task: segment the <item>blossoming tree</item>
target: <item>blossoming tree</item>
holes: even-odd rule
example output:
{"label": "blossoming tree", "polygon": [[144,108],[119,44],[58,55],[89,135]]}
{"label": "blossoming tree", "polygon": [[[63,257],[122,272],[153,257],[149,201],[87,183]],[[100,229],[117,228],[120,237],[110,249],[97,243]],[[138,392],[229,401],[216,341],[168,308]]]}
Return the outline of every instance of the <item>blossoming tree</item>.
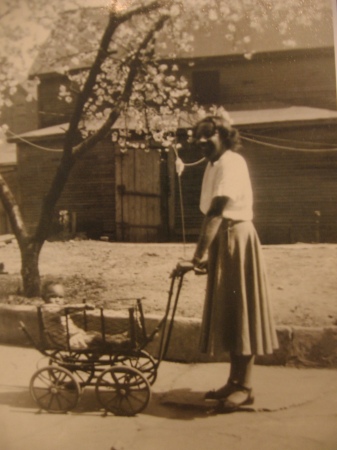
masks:
{"label": "blossoming tree", "polygon": [[[250,44],[250,36],[237,33],[242,20],[248,22],[251,31],[259,32],[269,20],[273,20],[280,39],[286,39],[289,25],[297,22],[299,26],[307,26],[320,18],[321,3],[310,0],[163,0],[111,0],[109,5],[100,8],[101,20],[84,22],[81,7],[75,15],[71,29],[64,30],[60,23],[53,36],[71,57],[72,68],[59,65],[59,69],[68,76],[69,84],[60,86],[59,96],[73,105],[71,118],[66,133],[61,161],[42,204],[37,227],[33,232],[29,232],[22,217],[19,206],[4,179],[0,175],[0,197],[7,213],[21,252],[22,263],[21,270],[24,294],[29,297],[40,295],[39,255],[50,230],[54,209],[76,161],[110,133],[117,119],[122,115],[127,118],[132,116],[136,131],[147,139],[168,147],[173,143],[175,127],[180,113],[188,108],[198,109],[198,105],[191,105],[187,82],[180,76],[175,60],[177,52],[188,54],[193,46],[193,32],[209,33],[214,23],[223,24],[225,39],[240,47],[243,54]],[[13,61],[4,55],[0,75],[4,87],[0,91],[0,102],[10,102],[9,97],[15,90],[18,79]],[[55,13],[49,2],[42,0],[26,0],[41,26],[47,17],[53,17]],[[80,53],[74,46],[81,17],[80,26],[86,30],[88,44]],[[49,54],[48,58],[55,64],[58,55]],[[165,54],[170,63],[162,63],[161,55]],[[23,56],[16,48],[17,56]],[[246,57],[251,57],[251,48]],[[8,4],[14,5],[12,0]]]}

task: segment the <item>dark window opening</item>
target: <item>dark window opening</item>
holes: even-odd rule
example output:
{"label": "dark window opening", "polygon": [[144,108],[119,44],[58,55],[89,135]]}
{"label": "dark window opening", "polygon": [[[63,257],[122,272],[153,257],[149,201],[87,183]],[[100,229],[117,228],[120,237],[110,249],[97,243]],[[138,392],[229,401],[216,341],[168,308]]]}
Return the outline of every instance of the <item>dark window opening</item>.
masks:
{"label": "dark window opening", "polygon": [[218,71],[197,71],[193,73],[192,77],[193,87],[193,96],[194,100],[201,104],[218,104],[220,101],[220,79]]}

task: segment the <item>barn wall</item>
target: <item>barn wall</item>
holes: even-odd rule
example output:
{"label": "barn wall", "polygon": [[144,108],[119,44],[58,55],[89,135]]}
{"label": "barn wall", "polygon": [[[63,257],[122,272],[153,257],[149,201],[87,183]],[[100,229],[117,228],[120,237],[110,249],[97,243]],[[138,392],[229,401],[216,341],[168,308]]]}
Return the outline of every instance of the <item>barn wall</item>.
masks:
{"label": "barn wall", "polygon": [[98,237],[103,234],[107,234],[114,238],[116,229],[115,224],[115,164],[113,148],[110,141],[103,141],[91,152],[88,153],[83,160],[78,162],[74,168],[68,183],[58,203],[58,207],[67,209],[71,212],[75,212],[77,217],[77,227],[78,231],[84,231],[91,237]]}
{"label": "barn wall", "polygon": [[[107,233],[112,239],[130,241],[155,241],[166,240],[181,241],[183,236],[183,217],[187,241],[195,240],[199,233],[202,217],[199,208],[200,187],[205,164],[186,168],[179,182],[174,172],[174,160],[170,159],[168,165],[168,185],[163,189],[160,157],[158,152],[148,154],[141,151],[131,151],[115,160],[111,142],[105,141],[75,166],[57,207],[57,211],[66,210],[75,215],[77,231],[84,231],[94,238]],[[269,147],[243,140],[242,152],[249,166],[254,192],[254,221],[262,242],[266,244],[301,242],[337,242],[337,184],[335,175],[337,171],[337,152],[302,152]],[[24,216],[31,229],[35,226],[40,209],[42,199],[48,188],[61,154],[39,150],[21,143],[19,147],[18,160],[20,187],[20,198]],[[260,140],[266,140],[290,147],[297,147],[306,142],[317,143],[316,148],[334,148],[336,140],[336,123],[314,124],[281,125],[264,127],[260,126],[241,128],[242,136]],[[198,161],[201,156],[184,148],[180,152],[181,157],[186,163]],[[45,147],[61,148],[61,142],[44,142]],[[163,237],[163,224],[168,225],[167,234]],[[163,205],[165,200],[169,209],[165,212]]]}
{"label": "barn wall", "polygon": [[[217,102],[229,110],[250,108],[259,109],[274,105],[297,105],[336,109],[336,91],[334,49],[332,48],[286,51],[254,55],[250,61],[242,56],[235,56],[213,57],[196,59],[191,65],[190,60],[181,62],[181,71],[188,80],[191,91],[193,92],[193,73],[199,71],[218,71],[220,81]],[[68,83],[66,79],[60,75],[50,74],[42,77],[38,92],[39,106],[39,127],[44,127],[67,122],[75,104],[58,99],[59,85]]]}
{"label": "barn wall", "polygon": [[[303,152],[265,147],[259,144],[250,143],[244,143],[243,154],[247,161],[250,170],[254,192],[255,206],[255,223],[263,243],[321,242],[337,242],[337,184],[335,175],[337,167],[337,152]],[[280,144],[292,147],[298,147],[300,142],[317,142],[316,148],[334,148],[336,140],[334,124],[324,126],[312,124],[308,127],[303,126],[249,131],[273,138],[287,139]]]}
{"label": "barn wall", "polygon": [[[124,154],[108,140],[101,143],[81,160],[76,163],[56,207],[52,235],[63,236],[59,220],[59,211],[68,211],[70,219],[77,232],[85,232],[89,237],[98,238],[104,235],[113,240],[131,242],[151,242],[170,241],[174,219],[174,159],[173,155],[153,149],[148,152],[138,149],[129,149]],[[35,148],[24,143],[19,143],[18,160],[21,201],[23,215],[29,229],[34,230],[40,212],[42,199],[47,192],[61,157],[62,140],[52,140],[46,141],[39,141],[35,144],[48,148],[49,151]]]}
{"label": "barn wall", "polygon": [[[299,242],[337,242],[337,182],[336,178],[337,168],[337,152],[324,152],[318,153],[287,151],[243,141],[243,147],[241,151],[247,162],[251,176],[254,194],[254,221],[263,244],[275,244]],[[299,141],[323,143],[315,148],[335,147],[336,137],[335,124],[325,125],[312,124],[308,126],[265,128],[241,129],[242,133],[248,132],[254,134],[258,140],[262,137],[287,139],[281,144],[292,147],[299,146]],[[181,178],[184,206],[187,240],[196,240],[201,226],[202,216],[199,210],[199,202],[201,182],[205,165],[201,165],[186,169]],[[181,239],[182,233],[180,206],[177,193],[175,230],[177,239]],[[184,161],[197,160],[197,156],[183,150],[180,155]]]}
{"label": "barn wall", "polygon": [[183,73],[187,78],[193,91],[192,74],[197,71],[220,71],[220,87],[218,99],[218,103],[224,106],[229,110],[234,109],[244,109],[248,108],[257,109],[274,105],[297,105],[336,109],[336,92],[334,50],[332,46],[330,49],[290,51],[277,52],[273,54],[262,54],[254,55],[250,61],[242,56],[235,56],[204,58],[195,61],[193,65],[187,64],[183,65]]}
{"label": "barn wall", "polygon": [[[58,219],[57,211],[68,210],[71,215],[76,216],[76,231],[86,231],[90,237],[98,237],[103,233],[108,233],[112,235],[115,233],[115,197],[114,158],[111,143],[107,141],[101,143],[74,166],[66,186],[57,204],[55,216],[55,225]],[[47,191],[61,156],[60,152],[45,151],[20,143],[18,154],[19,180],[23,215],[30,229],[34,229],[40,210],[43,197]],[[62,148],[62,141],[45,141],[38,144],[50,148]]]}

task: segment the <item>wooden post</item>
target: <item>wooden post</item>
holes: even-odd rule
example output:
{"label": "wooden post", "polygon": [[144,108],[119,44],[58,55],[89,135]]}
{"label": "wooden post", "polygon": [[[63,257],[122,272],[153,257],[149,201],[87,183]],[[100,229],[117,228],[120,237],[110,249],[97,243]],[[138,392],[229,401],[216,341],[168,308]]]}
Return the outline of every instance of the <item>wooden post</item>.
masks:
{"label": "wooden post", "polygon": [[159,241],[166,242],[170,241],[170,236],[169,213],[169,206],[170,184],[168,166],[168,153],[163,149],[161,149],[160,156],[160,209],[161,225],[159,235]]}

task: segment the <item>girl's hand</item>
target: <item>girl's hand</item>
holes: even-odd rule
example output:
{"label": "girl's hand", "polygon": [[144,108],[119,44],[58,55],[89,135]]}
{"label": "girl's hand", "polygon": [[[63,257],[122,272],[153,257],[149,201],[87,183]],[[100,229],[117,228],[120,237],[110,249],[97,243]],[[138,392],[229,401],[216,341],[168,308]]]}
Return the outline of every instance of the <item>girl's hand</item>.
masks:
{"label": "girl's hand", "polygon": [[172,277],[173,275],[178,276],[184,274],[194,269],[194,266],[192,262],[190,261],[180,261],[176,266],[171,275]]}
{"label": "girl's hand", "polygon": [[207,260],[202,260],[198,259],[200,258],[194,257],[192,261],[192,262],[194,266],[194,271],[196,275],[202,275],[207,274],[207,270],[208,262]]}

